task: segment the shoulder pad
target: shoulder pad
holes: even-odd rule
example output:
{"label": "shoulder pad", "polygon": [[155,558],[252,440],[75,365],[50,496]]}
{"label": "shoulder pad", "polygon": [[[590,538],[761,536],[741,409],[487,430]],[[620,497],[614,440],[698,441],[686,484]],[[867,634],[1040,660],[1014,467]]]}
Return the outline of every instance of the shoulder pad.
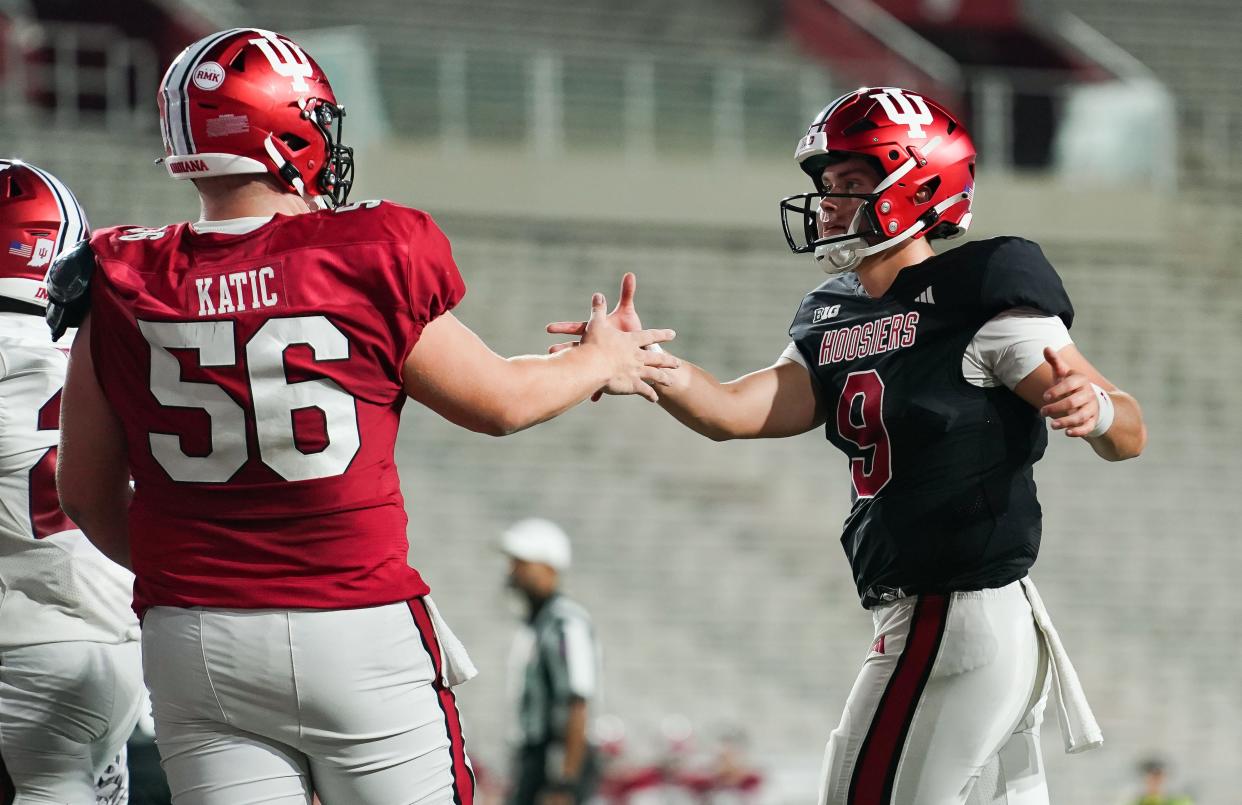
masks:
{"label": "shoulder pad", "polygon": [[1074,318],[1073,307],[1061,279],[1038,245],[1030,241],[1018,238],[1005,238],[995,240],[995,246],[988,258],[981,291],[981,301],[991,316],[1013,307],[1032,307],[1050,316],[1059,316],[1069,328]]}
{"label": "shoulder pad", "polygon": [[49,300],[46,317],[54,341],[58,340],[67,329],[80,326],[90,308],[90,284],[96,264],[96,259],[88,240],[83,240],[55,260],[48,272],[46,282]]}

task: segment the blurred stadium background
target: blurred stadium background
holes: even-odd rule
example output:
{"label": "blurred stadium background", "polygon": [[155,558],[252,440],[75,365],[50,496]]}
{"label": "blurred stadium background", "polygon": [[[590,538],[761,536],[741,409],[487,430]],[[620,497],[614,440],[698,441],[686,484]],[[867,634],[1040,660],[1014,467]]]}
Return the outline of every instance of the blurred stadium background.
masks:
{"label": "blurred stadium background", "polygon": [[[842,91],[864,84],[914,86],[964,112],[982,154],[973,237],[1019,233],[1043,243],[1080,310],[1074,338],[1097,365],[1144,404],[1152,440],[1141,460],[1108,467],[1082,446],[1054,438],[1037,474],[1046,513],[1044,550],[1035,575],[1105,730],[1105,748],[1078,758],[1063,755],[1055,717],[1045,724],[1045,752],[1054,803],[1117,803],[1134,791],[1138,759],[1160,754],[1199,803],[1238,802],[1242,717],[1242,603],[1234,592],[1242,567],[1235,531],[1242,520],[1242,427],[1232,417],[1242,399],[1242,204],[1242,5],[1235,0],[613,0],[0,0],[5,153],[49,167],[77,191],[94,225],[167,223],[197,216],[193,191],[151,163],[161,154],[153,93],[164,65],[186,44],[211,29],[241,25],[275,28],[299,41],[324,65],[348,111],[345,140],[359,148],[354,199],[386,197],[431,211],[450,235],[470,291],[458,315],[505,355],[545,349],[544,322],[584,314],[591,290],[614,294],[622,272],[636,270],[645,322],[679,329],[677,352],[728,378],[771,363],[787,343],[786,326],[802,294],[821,280],[812,261],[788,254],[777,223],[777,199],[807,189],[791,153],[812,115]],[[459,692],[476,761],[503,774],[508,719],[503,662],[517,617],[501,592],[506,564],[493,545],[511,520],[534,514],[559,520],[575,538],[576,561],[567,588],[593,612],[606,651],[606,705],[625,727],[625,752],[640,761],[665,752],[670,723],[694,728],[686,751],[706,753],[717,735],[742,729],[765,779],[764,802],[808,802],[824,745],[871,639],[870,620],[859,607],[837,538],[849,501],[845,461],[817,434],[775,443],[709,443],[640,401],[609,399],[503,441],[466,433],[410,405],[400,448],[413,558],[484,673]]]}

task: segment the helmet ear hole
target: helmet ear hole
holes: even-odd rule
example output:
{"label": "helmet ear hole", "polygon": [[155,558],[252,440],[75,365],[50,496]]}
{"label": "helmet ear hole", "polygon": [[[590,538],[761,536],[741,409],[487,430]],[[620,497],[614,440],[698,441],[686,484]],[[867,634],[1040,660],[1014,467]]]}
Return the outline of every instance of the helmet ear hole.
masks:
{"label": "helmet ear hole", "polygon": [[940,186],[942,180],[938,175],[930,179],[926,182],[916,191],[915,198],[916,203],[927,203],[933,197]]}
{"label": "helmet ear hole", "polygon": [[284,133],[278,137],[293,153],[299,152],[310,146],[308,141],[292,133]]}

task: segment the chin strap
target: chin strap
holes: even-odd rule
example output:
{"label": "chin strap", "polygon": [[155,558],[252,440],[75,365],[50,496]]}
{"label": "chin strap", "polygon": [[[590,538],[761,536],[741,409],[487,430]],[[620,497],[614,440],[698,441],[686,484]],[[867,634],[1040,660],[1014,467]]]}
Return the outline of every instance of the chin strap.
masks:
{"label": "chin strap", "polygon": [[830,245],[817,247],[815,251],[815,257],[821,268],[826,274],[833,275],[845,273],[856,269],[862,258],[851,244],[857,241],[849,241]]}
{"label": "chin strap", "polygon": [[859,225],[863,218],[863,212],[867,202],[863,202],[857,209],[846,231],[847,235],[857,235],[856,237],[830,244],[819,246],[815,249],[815,256],[823,271],[830,275],[845,273],[856,269],[862,258],[863,254],[859,246],[865,246],[865,242],[858,232]]}

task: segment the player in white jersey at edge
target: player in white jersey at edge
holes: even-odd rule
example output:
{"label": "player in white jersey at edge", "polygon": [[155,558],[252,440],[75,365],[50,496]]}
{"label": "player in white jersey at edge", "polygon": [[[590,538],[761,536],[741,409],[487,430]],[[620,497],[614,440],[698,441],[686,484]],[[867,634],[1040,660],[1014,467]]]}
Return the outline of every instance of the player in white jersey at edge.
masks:
{"label": "player in white jersey at edge", "polygon": [[16,791],[1,793],[15,796],[16,805],[128,802],[128,782],[124,748],[139,716],[142,689],[137,620],[130,607],[132,575],[99,552],[61,510],[54,485],[61,395],[68,355],[52,343],[43,315],[48,299],[43,277],[52,259],[87,236],[88,224],[80,206],[66,186],[46,171],[20,161],[0,160],[0,243],[7,244],[0,256],[0,769],[6,772]]}

